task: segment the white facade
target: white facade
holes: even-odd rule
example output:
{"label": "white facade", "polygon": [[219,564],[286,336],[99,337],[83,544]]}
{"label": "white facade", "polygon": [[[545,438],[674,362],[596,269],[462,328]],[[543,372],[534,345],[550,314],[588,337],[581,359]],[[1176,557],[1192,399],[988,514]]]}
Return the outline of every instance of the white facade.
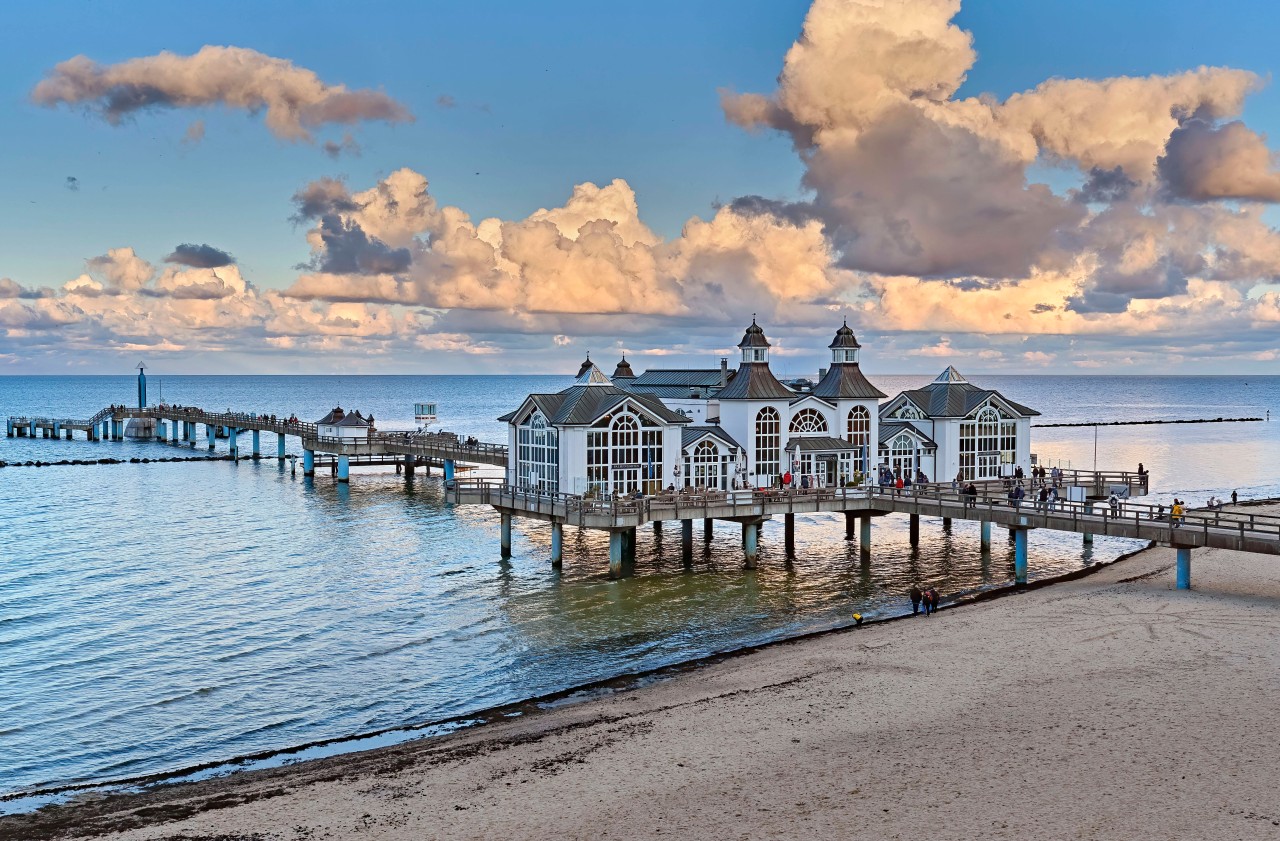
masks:
{"label": "white facade", "polygon": [[635,376],[624,358],[610,381],[587,359],[574,385],[554,395],[530,395],[517,411],[501,418],[509,423],[508,483],[524,489],[575,494],[651,494],[672,486],[717,490],[778,485],[788,473],[794,485],[827,486],[876,482],[881,465],[915,478],[920,471],[933,481],[948,481],[960,471],[968,478],[988,478],[1019,465],[1030,467],[1030,418],[1036,412],[969,384],[951,368],[926,389],[904,392],[881,407],[882,394],[859,369],[860,346],[846,324],[831,343],[831,366],[810,391],[796,391],[780,383],[769,370],[769,342],[754,321],[739,344],[742,354],[738,369],[730,373],[722,360],[720,369],[654,370]]}

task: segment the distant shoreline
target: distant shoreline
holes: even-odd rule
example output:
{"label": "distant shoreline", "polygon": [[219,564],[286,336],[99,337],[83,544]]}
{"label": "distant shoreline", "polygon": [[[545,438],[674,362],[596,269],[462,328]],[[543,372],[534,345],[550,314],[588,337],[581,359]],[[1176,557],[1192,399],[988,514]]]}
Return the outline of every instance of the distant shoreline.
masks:
{"label": "distant shoreline", "polygon": [[1265,422],[1263,417],[1226,418],[1220,417],[1209,419],[1140,420],[1128,421],[1115,421],[1091,423],[1087,422],[1072,422],[1037,424],[1033,424],[1031,428],[1089,427],[1100,426],[1121,426],[1144,425],[1177,424],[1230,423],[1255,422]]}

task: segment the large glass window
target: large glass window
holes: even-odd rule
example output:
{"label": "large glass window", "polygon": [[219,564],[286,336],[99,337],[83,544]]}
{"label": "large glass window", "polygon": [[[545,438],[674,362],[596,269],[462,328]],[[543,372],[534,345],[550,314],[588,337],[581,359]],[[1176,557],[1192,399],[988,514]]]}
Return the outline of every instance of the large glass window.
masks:
{"label": "large glass window", "polygon": [[655,493],[660,486],[663,461],[663,428],[650,418],[634,413],[629,405],[616,414],[605,416],[587,433],[587,490],[602,494],[613,493],[628,494],[642,488],[647,493]]}
{"label": "large glass window", "polygon": [[847,440],[857,448],[853,454],[854,469],[860,472],[866,473],[867,466],[864,462],[864,453],[868,458],[871,452],[870,445],[871,420],[869,410],[862,406],[855,406],[850,411],[847,417]]}
{"label": "large glass window", "polygon": [[517,486],[523,489],[555,492],[559,491],[559,459],[557,430],[547,424],[545,417],[535,410],[517,430]]}
{"label": "large glass window", "polygon": [[804,408],[792,418],[789,429],[793,433],[828,432],[826,419],[816,410],[812,408]]}
{"label": "large glass window", "polygon": [[767,481],[773,476],[778,474],[781,444],[781,420],[779,412],[772,407],[765,407],[758,412],[755,423],[755,470],[758,481]]}
{"label": "large glass window", "polygon": [[964,480],[998,478],[1000,462],[1006,460],[1011,462],[1016,452],[1016,420],[1005,417],[993,406],[987,405],[979,410],[972,420],[966,420],[960,423],[960,471]]}
{"label": "large glass window", "polygon": [[731,455],[727,450],[722,453],[720,448],[710,440],[703,440],[696,445],[691,453],[687,454],[685,460],[685,485],[707,489],[728,490]]}

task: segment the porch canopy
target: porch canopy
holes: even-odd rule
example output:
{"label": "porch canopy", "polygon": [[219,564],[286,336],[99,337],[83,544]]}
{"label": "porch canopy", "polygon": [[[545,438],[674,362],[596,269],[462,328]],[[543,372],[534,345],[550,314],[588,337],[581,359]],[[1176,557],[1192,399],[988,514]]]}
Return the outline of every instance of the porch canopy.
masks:
{"label": "porch canopy", "polygon": [[836,437],[806,435],[792,438],[787,443],[786,452],[790,454],[791,471],[796,477],[795,482],[800,485],[802,477],[809,477],[819,488],[850,482],[853,477],[853,460],[858,447],[848,441]]}

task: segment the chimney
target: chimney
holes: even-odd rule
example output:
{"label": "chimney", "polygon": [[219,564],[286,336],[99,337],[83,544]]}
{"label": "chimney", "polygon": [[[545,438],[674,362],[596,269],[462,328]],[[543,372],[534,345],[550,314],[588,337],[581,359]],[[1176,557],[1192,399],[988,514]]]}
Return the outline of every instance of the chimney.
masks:
{"label": "chimney", "polygon": [[819,380],[822,380],[826,375],[829,369],[825,368],[820,368],[818,375]]}
{"label": "chimney", "polygon": [[720,387],[722,388],[727,385],[728,375],[728,364],[726,356],[720,359]]}

